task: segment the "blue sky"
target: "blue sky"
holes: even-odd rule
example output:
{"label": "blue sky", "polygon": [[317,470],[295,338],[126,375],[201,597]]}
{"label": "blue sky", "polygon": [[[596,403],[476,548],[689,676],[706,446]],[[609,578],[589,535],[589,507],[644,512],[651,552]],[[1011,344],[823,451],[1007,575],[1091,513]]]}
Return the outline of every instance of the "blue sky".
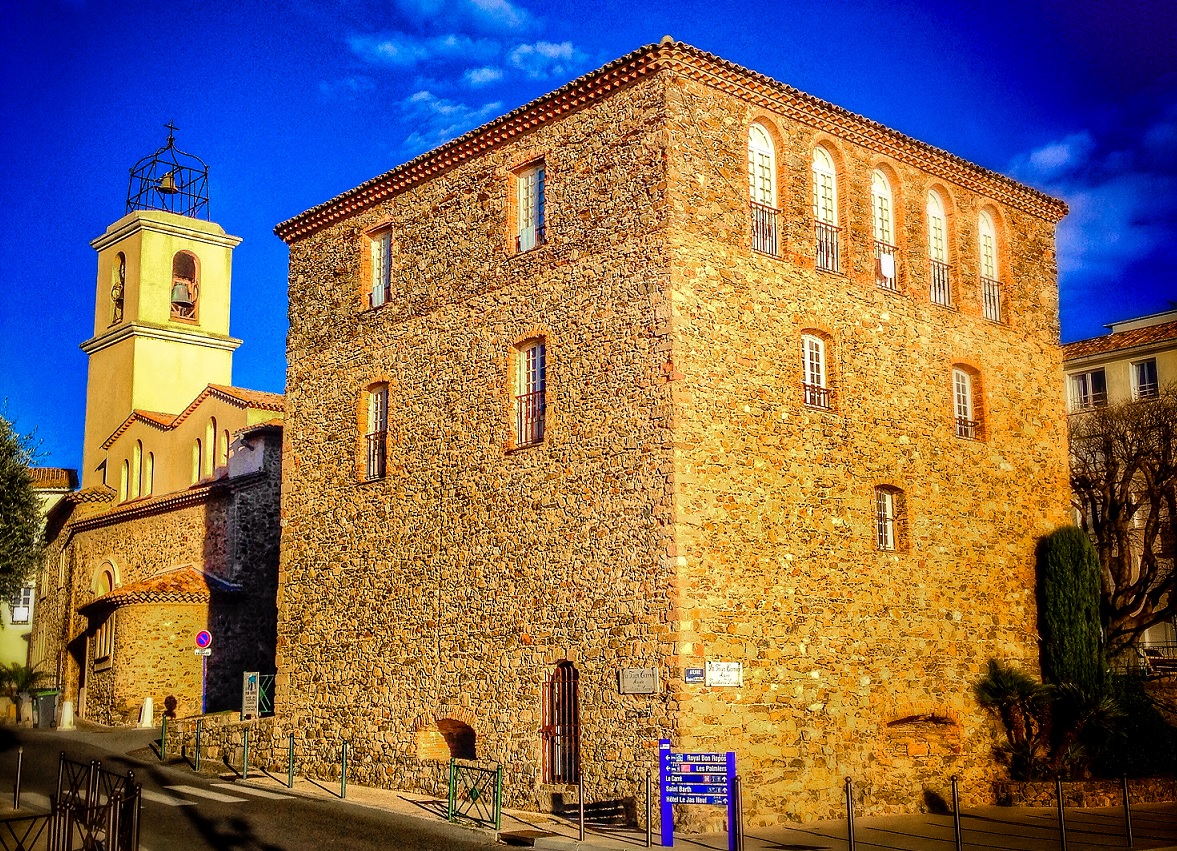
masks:
{"label": "blue sky", "polygon": [[1112,320],[1166,309],[1177,292],[1177,4],[1169,2],[1029,0],[977,3],[802,0],[795,2],[563,2],[559,0],[252,0],[136,3],[95,0],[6,0],[0,47],[0,393],[21,430],[38,429],[46,465],[79,465],[87,363],[77,344],[90,336],[96,271],[90,241],[124,213],[129,166],[164,142],[169,119],[178,125],[177,145],[209,162],[213,218],[244,241],[235,252],[232,333],[246,341],[234,357],[236,385],[281,392],[284,379],[286,249],[272,233],[273,225],[666,33],[1061,197],[1073,208],[1059,230],[1063,340],[1093,336]]}

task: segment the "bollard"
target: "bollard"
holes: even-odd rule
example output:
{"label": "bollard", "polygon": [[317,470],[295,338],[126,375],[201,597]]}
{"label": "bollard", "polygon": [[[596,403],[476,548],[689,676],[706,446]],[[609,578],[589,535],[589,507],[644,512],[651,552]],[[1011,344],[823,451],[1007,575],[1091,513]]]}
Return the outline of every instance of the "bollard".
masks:
{"label": "bollard", "polygon": [[20,810],[21,784],[21,780],[23,760],[23,746],[18,747],[18,755],[15,782],[14,785],[14,797],[13,810]]}
{"label": "bollard", "polygon": [[1126,774],[1122,776],[1122,787],[1126,838],[1127,848],[1132,849],[1134,845],[1131,817],[1130,799],[1129,794],[1128,780]]}
{"label": "bollard", "polygon": [[502,800],[502,765],[496,765],[495,808],[495,828],[496,832],[501,830]]}
{"label": "bollard", "polygon": [[201,748],[202,720],[197,720],[196,725],[194,760],[194,771],[200,772],[201,752]]}
{"label": "bollard", "polygon": [[585,838],[584,798],[584,788],[583,775],[578,772],[578,821],[579,841],[583,842]]}
{"label": "bollard", "polygon": [[852,779],[849,777],[845,777],[845,789],[847,816],[847,831],[848,851],[855,851],[854,822],[854,809]]}
{"label": "bollard", "polygon": [[249,729],[247,726],[243,732],[243,761],[242,780],[248,780],[249,764]]}
{"label": "bollard", "polygon": [[347,769],[348,742],[344,741],[342,744],[342,754],[341,759],[342,763],[341,780],[341,788],[340,797],[346,799]]}
{"label": "bollard", "polygon": [[1059,830],[1061,847],[1062,851],[1067,851],[1067,841],[1065,824],[1064,803],[1061,778],[1056,775],[1056,790]]}
{"label": "bollard", "polygon": [[652,797],[651,793],[652,783],[651,772],[648,767],[645,777],[646,829],[645,847],[649,848],[652,847]]}
{"label": "bollard", "polygon": [[735,824],[728,827],[730,831],[735,831],[734,842],[729,838],[729,843],[735,851],[744,851],[745,843],[742,804],[742,778],[736,774],[733,783],[733,793],[735,800]]}
{"label": "bollard", "polygon": [[161,762],[166,762],[167,758],[167,715],[163,714],[161,721]]}
{"label": "bollard", "polygon": [[951,778],[955,845],[956,851],[963,851],[963,840],[961,824],[958,785],[958,777],[954,774]]}
{"label": "bollard", "polygon": [[295,738],[294,734],[289,734],[288,757],[288,788],[293,788],[294,782],[295,746]]}

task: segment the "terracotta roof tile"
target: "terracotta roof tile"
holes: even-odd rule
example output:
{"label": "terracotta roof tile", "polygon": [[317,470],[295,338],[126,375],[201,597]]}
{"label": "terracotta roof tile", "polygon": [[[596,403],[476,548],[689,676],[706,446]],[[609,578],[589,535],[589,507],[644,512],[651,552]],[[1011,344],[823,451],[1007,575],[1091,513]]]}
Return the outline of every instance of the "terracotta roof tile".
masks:
{"label": "terracotta roof tile", "polygon": [[210,384],[209,388],[221,394],[234,398],[252,408],[280,411],[284,411],[284,396],[280,394],[221,385]]}
{"label": "terracotta roof tile", "polygon": [[78,484],[77,470],[66,468],[57,468],[35,467],[30,469],[34,489],[67,489],[72,490],[76,488]]}
{"label": "terracotta roof tile", "polygon": [[113,608],[140,603],[200,603],[209,601],[213,592],[230,593],[240,590],[239,586],[199,570],[190,564],[182,567],[169,569],[142,580],[124,585],[80,607],[79,611],[87,611],[102,608]]}
{"label": "terracotta roof tile", "polygon": [[1133,348],[1144,345],[1172,340],[1177,341],[1177,321],[1142,327],[1070,343],[1062,347],[1063,359],[1067,361],[1091,355],[1106,353]]}
{"label": "terracotta roof tile", "polygon": [[123,422],[103,443],[103,449],[109,448],[135,421],[141,421],[162,429],[171,429],[181,424],[199,405],[206,398],[214,396],[242,407],[280,412],[284,411],[284,395],[267,392],[214,384],[209,384],[183,411],[176,415],[135,409]]}

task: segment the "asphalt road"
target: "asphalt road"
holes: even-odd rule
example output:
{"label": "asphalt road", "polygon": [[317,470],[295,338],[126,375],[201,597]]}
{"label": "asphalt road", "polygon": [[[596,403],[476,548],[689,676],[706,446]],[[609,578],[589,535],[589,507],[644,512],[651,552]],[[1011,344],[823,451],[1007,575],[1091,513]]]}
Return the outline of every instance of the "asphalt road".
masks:
{"label": "asphalt road", "polygon": [[145,851],[291,851],[302,849],[480,849],[498,847],[489,834],[441,822],[413,818],[338,801],[317,800],[235,786],[213,777],[198,775],[182,766],[171,767],[125,755],[151,740],[153,731],[115,731],[96,733],[64,733],[0,727],[0,791],[10,807],[19,746],[23,746],[22,810],[48,810],[48,797],[56,791],[59,754],[64,750],[71,759],[84,762],[98,758],[106,769],[120,773],[132,770],[144,790],[140,847]]}

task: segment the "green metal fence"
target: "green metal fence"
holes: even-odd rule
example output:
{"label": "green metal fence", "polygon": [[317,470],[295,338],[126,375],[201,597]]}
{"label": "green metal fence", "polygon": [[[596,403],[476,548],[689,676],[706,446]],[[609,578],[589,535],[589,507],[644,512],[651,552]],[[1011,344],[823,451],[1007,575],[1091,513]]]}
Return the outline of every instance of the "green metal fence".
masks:
{"label": "green metal fence", "polygon": [[452,821],[463,818],[481,826],[492,827],[496,830],[501,829],[502,771],[500,764],[489,767],[460,763],[455,759],[450,759],[447,818]]}

